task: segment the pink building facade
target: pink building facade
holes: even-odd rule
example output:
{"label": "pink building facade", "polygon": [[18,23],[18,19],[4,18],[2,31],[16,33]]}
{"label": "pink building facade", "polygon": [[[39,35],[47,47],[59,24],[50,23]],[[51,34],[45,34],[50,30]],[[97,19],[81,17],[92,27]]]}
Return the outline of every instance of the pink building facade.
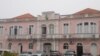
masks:
{"label": "pink building facade", "polygon": [[76,13],[68,15],[61,15],[51,11],[41,13],[43,14],[41,15],[37,15],[39,16],[35,17],[29,14],[25,14],[20,16],[9,19],[0,19],[0,48],[3,49],[8,49],[12,50],[12,51],[17,53],[26,52],[31,51],[29,52],[34,52],[41,51],[46,52],[47,56],[50,51],[58,51],[63,54],[67,51],[73,51],[79,56],[80,56],[80,54],[88,53],[94,56],[100,55],[100,11],[98,10],[96,10],[88,8],[86,9],[85,9]]}

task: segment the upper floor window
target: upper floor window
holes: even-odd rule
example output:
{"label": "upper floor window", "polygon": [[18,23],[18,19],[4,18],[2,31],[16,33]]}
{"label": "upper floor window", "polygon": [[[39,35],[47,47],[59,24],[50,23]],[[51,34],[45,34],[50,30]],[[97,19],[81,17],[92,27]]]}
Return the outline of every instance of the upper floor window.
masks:
{"label": "upper floor window", "polygon": [[19,35],[23,34],[23,30],[22,26],[19,26],[18,29],[18,33]]}
{"label": "upper floor window", "polygon": [[50,34],[54,34],[54,26],[55,25],[51,24],[49,26],[49,32]]}
{"label": "upper floor window", "polygon": [[10,32],[9,30],[9,35],[13,35],[14,31],[13,33],[13,26],[12,26],[9,28]]}
{"label": "upper floor window", "polygon": [[91,27],[90,29],[91,33],[96,33],[96,26],[97,28],[96,23],[91,22],[90,28]]}
{"label": "upper floor window", "polygon": [[84,33],[89,33],[89,22],[84,22]]}
{"label": "upper floor window", "polygon": [[14,35],[17,35],[18,33],[18,29],[16,25],[14,28]]}
{"label": "upper floor window", "polygon": [[42,34],[47,34],[47,28],[45,24],[43,24],[42,27]]}
{"label": "upper floor window", "polygon": [[48,15],[46,13],[45,17],[47,21],[48,19]]}
{"label": "upper floor window", "polygon": [[9,30],[10,33],[8,34],[12,35],[16,35],[20,34],[18,35],[22,34],[22,26],[12,26],[9,28],[10,32]]}
{"label": "upper floor window", "polygon": [[96,29],[97,31],[96,26],[97,28],[96,24],[97,23],[91,22],[83,22],[85,23],[81,23],[77,24],[77,33],[96,33]]}
{"label": "upper floor window", "polygon": [[3,26],[0,26],[0,35],[4,34],[3,33]]}
{"label": "upper floor window", "polygon": [[77,33],[82,33],[82,23],[78,24],[77,25]]}
{"label": "upper floor window", "polygon": [[67,24],[64,24],[64,34],[68,34],[69,33],[68,29],[69,31],[69,24],[65,23]]}
{"label": "upper floor window", "polygon": [[33,25],[29,25],[29,34],[33,34],[33,28],[34,26]]}

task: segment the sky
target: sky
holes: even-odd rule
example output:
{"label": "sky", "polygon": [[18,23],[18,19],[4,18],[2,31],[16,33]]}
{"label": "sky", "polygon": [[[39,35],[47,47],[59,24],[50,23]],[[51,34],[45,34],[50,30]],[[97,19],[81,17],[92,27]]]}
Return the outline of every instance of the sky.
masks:
{"label": "sky", "polygon": [[42,12],[47,11],[55,11],[55,12],[60,14],[63,15],[71,14],[84,9],[86,8],[90,8],[100,10],[100,0],[0,0],[0,19],[6,18],[10,18],[20,15],[27,13],[29,13],[35,16],[40,15],[41,15]]}

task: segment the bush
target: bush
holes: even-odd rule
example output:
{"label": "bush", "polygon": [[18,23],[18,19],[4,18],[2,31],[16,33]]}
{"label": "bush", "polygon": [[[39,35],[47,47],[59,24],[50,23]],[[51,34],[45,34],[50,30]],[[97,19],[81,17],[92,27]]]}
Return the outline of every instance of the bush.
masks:
{"label": "bush", "polygon": [[17,56],[17,53],[13,53],[5,51],[3,55],[4,56]]}

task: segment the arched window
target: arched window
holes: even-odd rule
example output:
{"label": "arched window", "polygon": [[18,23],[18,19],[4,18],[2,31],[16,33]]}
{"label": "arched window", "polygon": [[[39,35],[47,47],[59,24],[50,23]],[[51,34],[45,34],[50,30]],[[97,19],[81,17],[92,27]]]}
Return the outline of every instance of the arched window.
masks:
{"label": "arched window", "polygon": [[29,43],[29,49],[33,49],[33,43]]}
{"label": "arched window", "polygon": [[63,45],[63,49],[68,49],[69,48],[68,43],[64,43]]}
{"label": "arched window", "polygon": [[11,49],[12,45],[12,43],[9,43],[8,45],[8,49]]}
{"label": "arched window", "polygon": [[54,34],[54,26],[55,25],[51,24],[49,26],[49,34]]}
{"label": "arched window", "polygon": [[77,46],[82,46],[82,43],[77,43]]}
{"label": "arched window", "polygon": [[44,24],[40,27],[42,27],[42,34],[47,34],[47,29],[45,24]]}
{"label": "arched window", "polygon": [[77,55],[78,56],[82,56],[83,52],[83,48],[82,43],[77,43],[77,53],[76,51]]}

